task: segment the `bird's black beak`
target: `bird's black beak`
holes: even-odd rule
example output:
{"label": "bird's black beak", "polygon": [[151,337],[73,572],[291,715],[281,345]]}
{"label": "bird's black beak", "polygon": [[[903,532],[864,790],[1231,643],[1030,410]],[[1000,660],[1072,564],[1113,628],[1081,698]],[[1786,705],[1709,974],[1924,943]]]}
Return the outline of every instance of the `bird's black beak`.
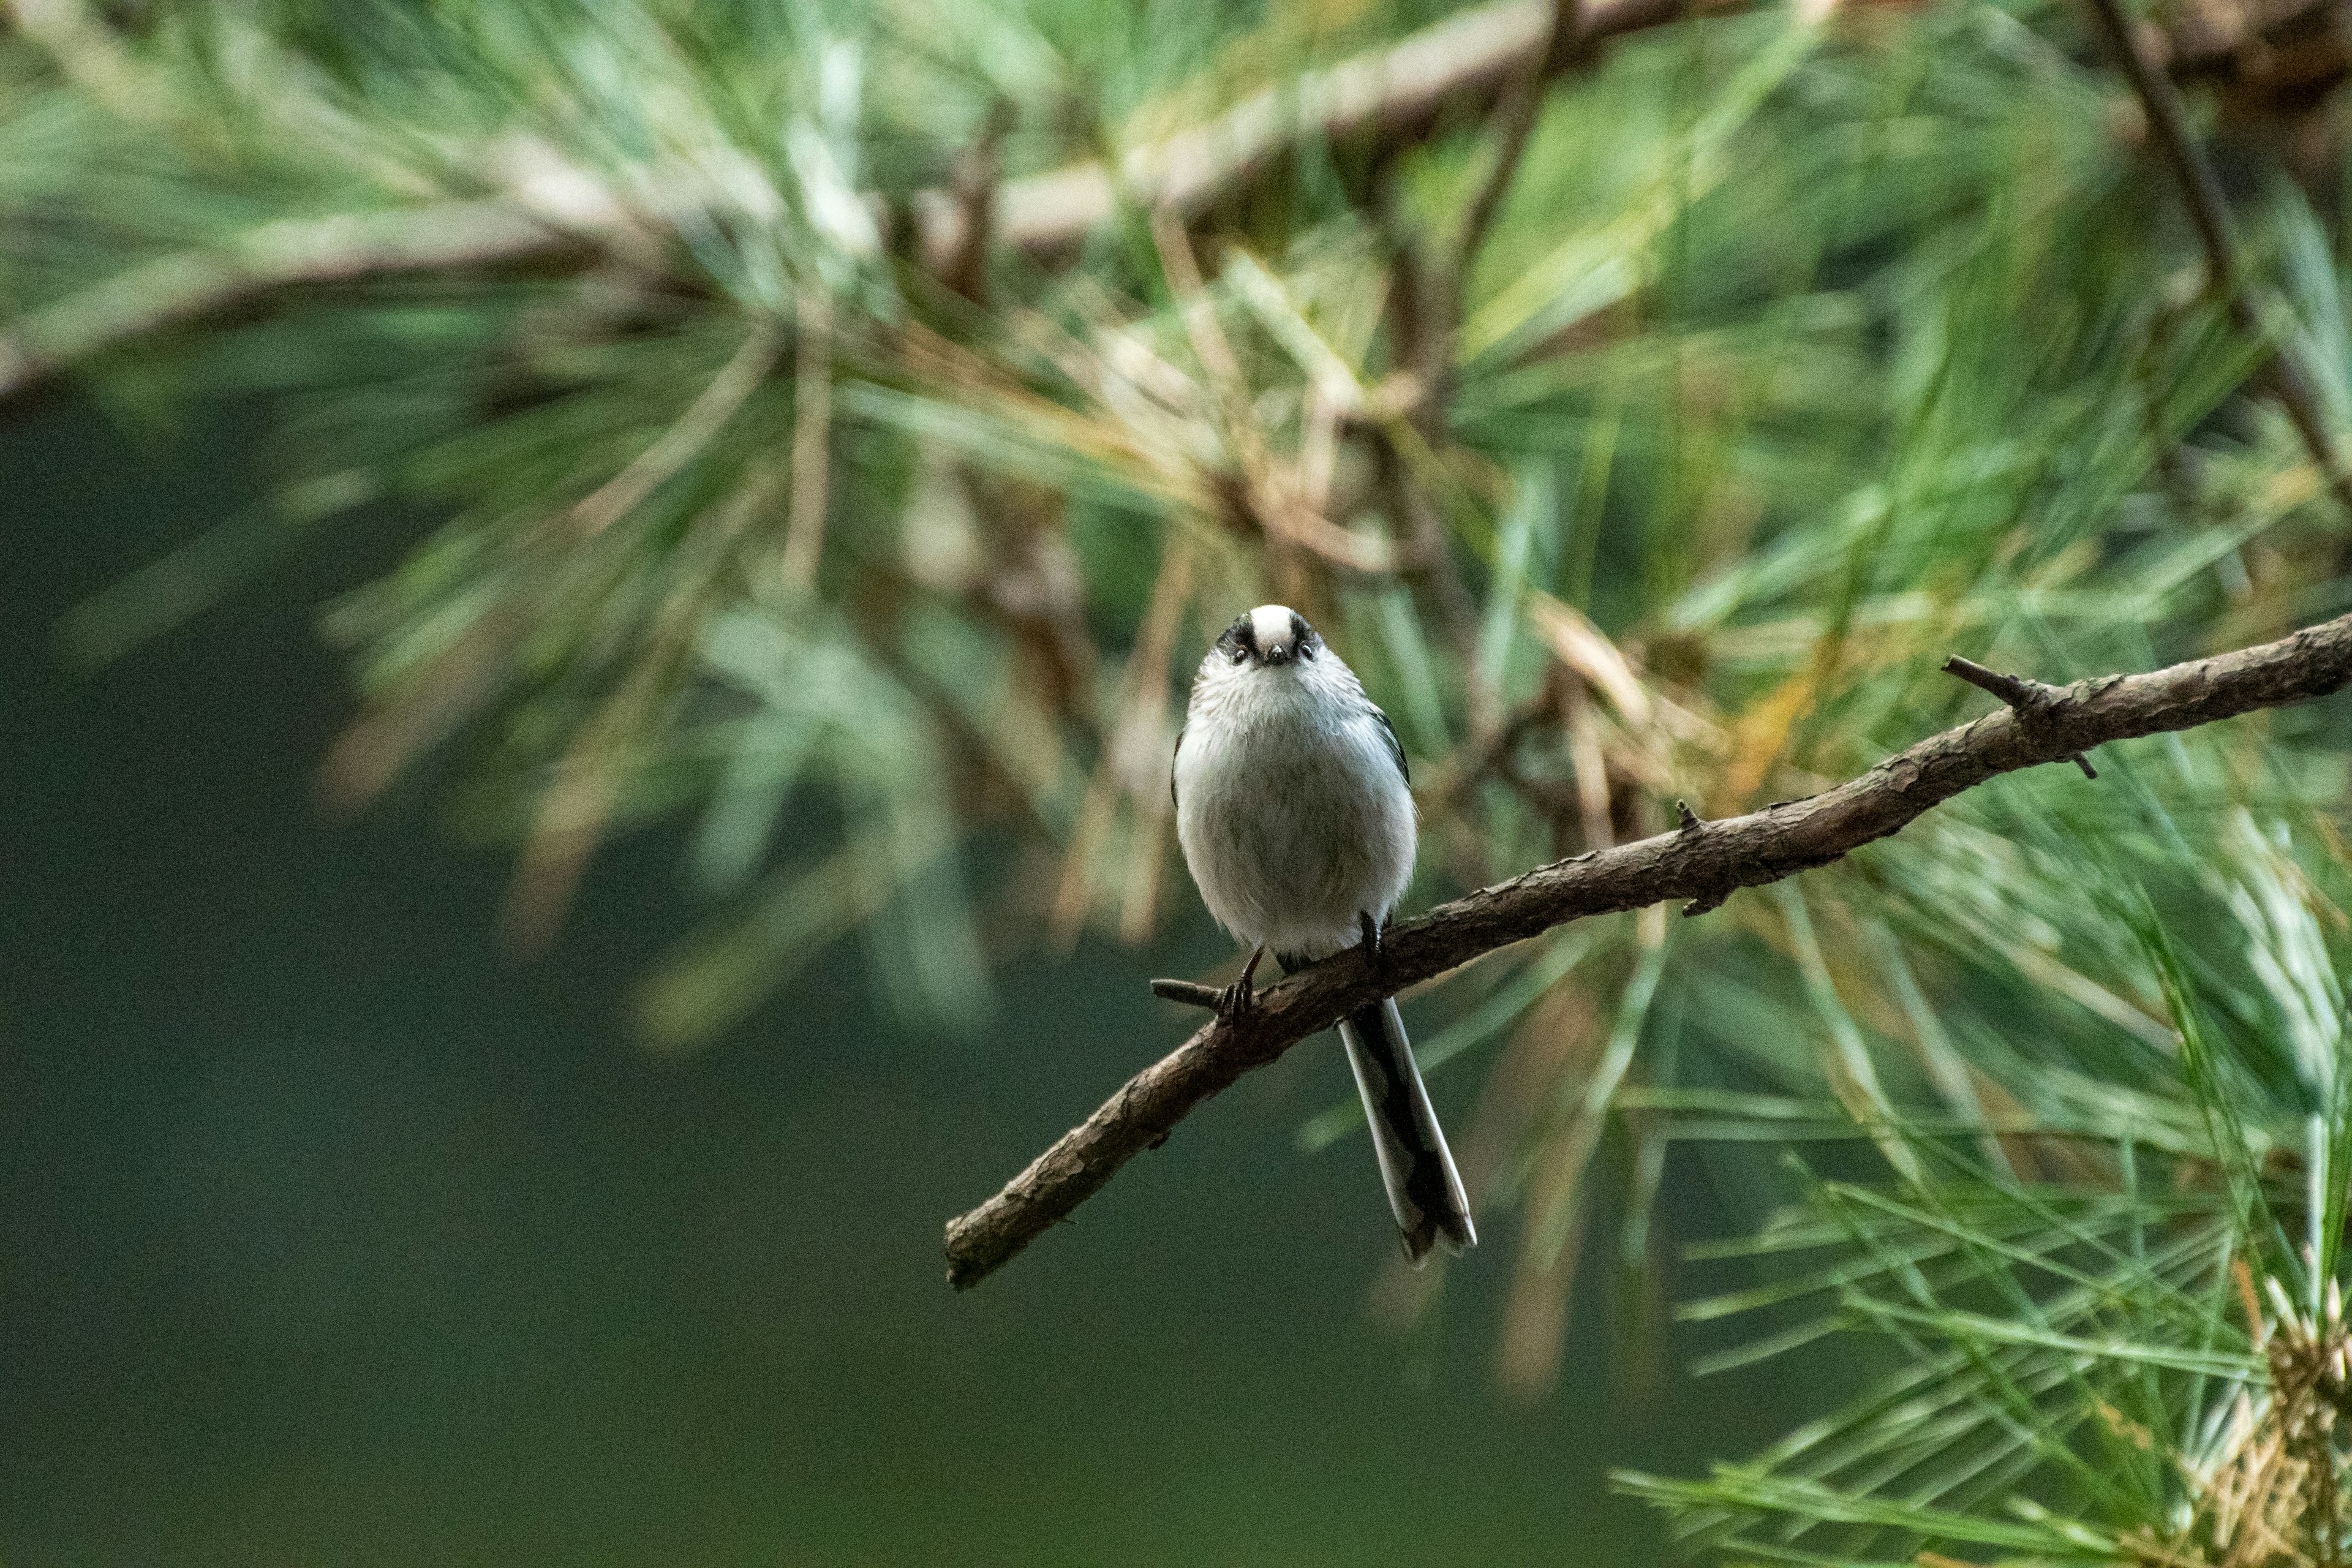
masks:
{"label": "bird's black beak", "polygon": [[1264,650],[1263,660],[1267,666],[1278,666],[1290,662],[1294,656],[1294,645],[1288,642],[1278,642],[1270,645]]}

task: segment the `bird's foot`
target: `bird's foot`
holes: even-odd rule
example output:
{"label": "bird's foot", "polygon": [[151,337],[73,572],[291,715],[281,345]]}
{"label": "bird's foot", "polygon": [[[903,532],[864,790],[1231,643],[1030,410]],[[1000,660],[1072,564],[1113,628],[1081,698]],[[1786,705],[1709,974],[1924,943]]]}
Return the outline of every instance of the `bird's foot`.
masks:
{"label": "bird's foot", "polygon": [[1235,1021],[1255,1007],[1254,974],[1265,952],[1262,945],[1254,951],[1239,978],[1220,993],[1217,1008],[1220,1019],[1228,1023]]}
{"label": "bird's foot", "polygon": [[1383,948],[1381,926],[1369,911],[1360,911],[1359,918],[1362,949],[1374,973],[1380,973],[1385,967],[1385,955]]}

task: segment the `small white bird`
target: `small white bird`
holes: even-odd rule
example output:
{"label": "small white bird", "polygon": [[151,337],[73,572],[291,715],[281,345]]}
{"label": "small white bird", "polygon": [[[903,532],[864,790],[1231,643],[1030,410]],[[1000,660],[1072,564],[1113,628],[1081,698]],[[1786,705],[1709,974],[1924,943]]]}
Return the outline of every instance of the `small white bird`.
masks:
{"label": "small white bird", "polygon": [[[1188,868],[1213,917],[1254,951],[1240,980],[1227,989],[1221,1009],[1233,1014],[1252,1005],[1252,975],[1269,949],[1287,971],[1364,942],[1378,960],[1379,930],[1407,886],[1416,854],[1416,822],[1403,752],[1385,715],[1369,700],[1357,678],[1301,616],[1284,605],[1263,605],[1236,619],[1214,643],[1198,671],[1175,753],[1172,779],[1179,839]],[[1476,1243],[1463,1183],[1438,1125],[1392,998],[1354,1012],[1339,1026],[1362,1099],[1384,1183],[1407,1258],[1418,1267],[1440,1239],[1456,1253]]]}

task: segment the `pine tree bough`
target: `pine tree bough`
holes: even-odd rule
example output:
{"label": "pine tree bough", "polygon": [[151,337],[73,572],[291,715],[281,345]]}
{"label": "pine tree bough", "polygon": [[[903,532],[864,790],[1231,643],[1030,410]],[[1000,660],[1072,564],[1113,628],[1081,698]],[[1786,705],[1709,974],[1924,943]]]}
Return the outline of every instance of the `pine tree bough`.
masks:
{"label": "pine tree bough", "polygon": [[[952,287],[968,279],[991,245],[1045,259],[1072,253],[1126,212],[1167,210],[1188,221],[1245,195],[1302,145],[1369,140],[1389,149],[1427,137],[1454,111],[1484,110],[1528,75],[1542,82],[1591,58],[1608,40],[1678,23],[1705,10],[1680,0],[1588,0],[1560,26],[1559,0],[1505,0],[1440,21],[1399,41],[1263,90],[1201,124],[1131,149],[1112,164],[1092,160],[1004,182],[986,193],[926,188],[906,199],[903,227],[883,197],[871,198],[878,227],[900,232],[915,262]],[[553,195],[526,179],[508,196],[276,221],[215,247],[160,258],[10,322],[0,332],[0,403],[21,395],[102,351],[291,290],[369,279],[466,268],[584,267],[612,258],[642,268],[660,255],[659,237],[683,229],[690,214],[631,211],[587,185],[576,172],[553,169]]]}
{"label": "pine tree bough", "polygon": [[229,311],[246,302],[296,289],[376,279],[596,254],[594,247],[502,200],[487,199],[265,223],[218,247],[167,256],[125,270],[13,322],[0,335],[0,400],[28,391],[97,353]]}
{"label": "pine tree bough", "polygon": [[[1609,38],[1683,20],[1684,0],[1599,0],[1582,9],[1571,36],[1555,36],[1554,0],[1506,0],[1449,18],[1399,41],[1259,92],[1202,123],[1130,150],[1113,165],[1095,160],[1004,182],[978,200],[971,190],[923,189],[908,201],[908,246],[924,269],[951,284],[969,274],[983,247],[967,230],[986,224],[985,242],[1044,258],[1068,254],[1126,212],[1166,210],[1189,219],[1245,193],[1299,145],[1372,137],[1387,147],[1427,136],[1448,109],[1490,105],[1538,49],[1540,77],[1565,70]],[[648,237],[686,227],[688,213],[629,212],[615,203],[538,200],[527,181],[511,197],[273,222],[217,247],[162,258],[14,322],[0,336],[0,401],[26,392],[90,354],[260,298],[319,284],[464,268],[588,265],[614,251],[625,263],[645,266]],[[874,213],[885,231],[898,227],[882,197]]]}
{"label": "pine tree bough", "polygon": [[985,1203],[946,1225],[948,1280],[959,1289],[975,1285],[1097,1190],[1135,1153],[1159,1145],[1193,1107],[1355,1009],[1506,945],[1578,919],[1679,900],[1700,914],[1733,892],[1832,863],[1859,847],[1892,835],[1935,805],[1994,777],[2047,763],[2069,763],[2102,743],[2168,731],[2326,696],[2352,684],[2352,614],[2271,643],[2139,675],[2102,675],[2059,688],[2020,681],[2012,705],[1920,742],[1840,787],[1733,818],[1688,822],[1649,839],[1549,865],[1447,903],[1385,932],[1378,976],[1352,949],[1257,994],[1257,1006],[1235,1020],[1216,1019],[1132,1079]]}

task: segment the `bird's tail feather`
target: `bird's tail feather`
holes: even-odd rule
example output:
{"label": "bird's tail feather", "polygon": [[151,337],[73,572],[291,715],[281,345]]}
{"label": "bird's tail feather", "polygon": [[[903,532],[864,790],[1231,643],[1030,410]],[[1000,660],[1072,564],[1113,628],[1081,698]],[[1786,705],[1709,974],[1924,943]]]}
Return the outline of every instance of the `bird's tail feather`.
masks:
{"label": "bird's tail feather", "polygon": [[1463,1183],[1431,1105],[1393,999],[1386,999],[1350,1014],[1339,1027],[1364,1104],[1381,1174],[1408,1260],[1419,1268],[1434,1244],[1442,1240],[1456,1255],[1476,1243]]}

